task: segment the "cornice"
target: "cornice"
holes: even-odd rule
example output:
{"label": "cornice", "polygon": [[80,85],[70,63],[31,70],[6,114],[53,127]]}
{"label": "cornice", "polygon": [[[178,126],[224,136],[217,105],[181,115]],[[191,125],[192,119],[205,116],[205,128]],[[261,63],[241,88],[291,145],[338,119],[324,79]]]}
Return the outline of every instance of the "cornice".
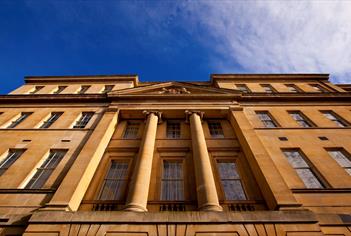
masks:
{"label": "cornice", "polygon": [[0,95],[0,104],[8,104],[8,103],[12,104],[35,103],[81,103],[94,102],[100,103],[107,102],[106,95],[107,94],[83,94],[85,95],[77,94],[55,94],[33,95],[29,95],[25,94],[27,95]]}

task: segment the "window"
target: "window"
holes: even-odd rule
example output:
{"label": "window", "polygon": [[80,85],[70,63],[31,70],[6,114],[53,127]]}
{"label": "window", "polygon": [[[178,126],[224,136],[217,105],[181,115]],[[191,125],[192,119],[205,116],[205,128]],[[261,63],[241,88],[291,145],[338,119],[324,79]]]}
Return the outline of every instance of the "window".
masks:
{"label": "window", "polygon": [[286,84],[286,86],[289,90],[289,92],[297,93],[302,91],[301,90],[301,89],[297,86],[293,84]]}
{"label": "window", "polygon": [[334,150],[328,150],[329,155],[342,167],[343,167],[348,174],[351,175],[351,167],[350,154],[346,153],[347,152],[343,149],[338,149]]}
{"label": "window", "polygon": [[322,182],[318,179],[316,175],[311,168],[307,163],[299,150],[283,150],[283,152],[285,156],[290,164],[296,171],[298,175],[301,179],[307,188],[324,188]]}
{"label": "window", "polygon": [[112,90],[114,86],[115,85],[105,85],[104,87],[104,91],[103,89],[102,93],[107,93],[111,91],[112,91]]}
{"label": "window", "polygon": [[237,166],[235,162],[223,161],[217,161],[217,166],[222,185],[226,201],[227,200],[245,200],[247,199],[245,194],[241,180],[241,179]]}
{"label": "window", "polygon": [[184,186],[183,167],[183,163],[180,161],[163,160],[163,167],[161,185],[161,200],[168,201],[179,201],[184,200]]}
{"label": "window", "polygon": [[31,112],[22,112],[19,117],[15,120],[11,122],[11,124],[6,128],[14,128],[27,118],[29,116],[33,113]]}
{"label": "window", "polygon": [[82,114],[80,118],[73,127],[74,128],[85,128],[85,127],[88,123],[94,114],[94,112],[82,112]]}
{"label": "window", "polygon": [[44,122],[40,127],[42,129],[48,128],[64,113],[62,112],[55,112],[51,113],[50,117],[45,121]]}
{"label": "window", "polygon": [[271,85],[267,84],[261,84],[262,88],[264,89],[266,93],[272,93],[277,92],[275,90]]}
{"label": "window", "polygon": [[302,127],[310,127],[315,126],[312,123],[302,112],[298,111],[290,111],[288,112],[293,119]]}
{"label": "window", "polygon": [[68,86],[59,86],[56,88],[58,89],[53,92],[55,94],[59,94],[64,91],[67,87]]}
{"label": "window", "polygon": [[180,138],[181,130],[181,123],[178,121],[167,121],[167,138],[176,139]]}
{"label": "window", "polygon": [[82,85],[79,91],[78,90],[78,94],[83,94],[87,92],[87,90],[92,86],[86,85]]}
{"label": "window", "polygon": [[67,150],[51,150],[49,155],[48,157],[41,165],[36,171],[32,178],[29,181],[25,187],[27,189],[38,189],[42,188],[45,183],[48,179],[57,166],[64,156],[66,154]]}
{"label": "window", "polygon": [[129,163],[126,161],[121,161],[113,160],[111,163],[110,167],[103,181],[103,182],[99,196],[98,200],[123,200],[124,196],[124,194],[128,179],[128,169]]}
{"label": "window", "polygon": [[258,117],[266,128],[271,128],[278,127],[278,125],[276,123],[272,118],[268,111],[257,111],[256,113]]}
{"label": "window", "polygon": [[0,177],[20,156],[24,153],[25,149],[10,149],[8,152],[7,156],[0,162]]}
{"label": "window", "polygon": [[249,88],[248,89],[247,85],[243,84],[236,84],[237,89],[241,91],[243,93],[250,93],[251,92]]}
{"label": "window", "polygon": [[30,90],[29,94],[35,94],[40,91],[40,90],[44,88],[44,86],[35,86],[35,87],[31,92]]}
{"label": "window", "polygon": [[207,121],[211,137],[214,138],[224,138],[224,135],[223,130],[221,124],[221,122],[217,121]]}
{"label": "window", "polygon": [[133,139],[137,138],[140,125],[140,122],[138,122],[132,121],[134,122],[129,121],[128,123],[127,121],[127,125],[123,136],[124,139]]}
{"label": "window", "polygon": [[316,91],[321,92],[330,92],[322,86],[318,84],[310,84],[310,86],[314,88]]}
{"label": "window", "polygon": [[349,125],[347,122],[335,113],[332,111],[321,111],[327,119],[328,119],[334,122],[337,126],[341,127],[345,127]]}

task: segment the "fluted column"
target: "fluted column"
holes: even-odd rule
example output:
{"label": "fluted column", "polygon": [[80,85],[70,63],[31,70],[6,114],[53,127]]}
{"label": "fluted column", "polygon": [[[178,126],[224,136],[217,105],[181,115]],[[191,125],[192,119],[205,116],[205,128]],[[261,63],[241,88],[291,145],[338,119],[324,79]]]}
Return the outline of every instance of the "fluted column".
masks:
{"label": "fluted column", "polygon": [[154,150],[157,128],[160,112],[155,112],[143,111],[147,116],[146,126],[144,132],[142,140],[140,147],[137,161],[133,176],[130,190],[128,196],[125,210],[142,212],[147,210],[147,204],[149,189],[151,175]]}
{"label": "fluted column", "polygon": [[191,111],[186,111],[187,116],[189,117],[190,123],[193,152],[194,166],[195,170],[197,197],[199,210],[210,211],[222,211],[222,207],[219,205],[218,196],[216,188],[212,169],[205,138],[203,131],[201,119],[203,114],[204,113]]}

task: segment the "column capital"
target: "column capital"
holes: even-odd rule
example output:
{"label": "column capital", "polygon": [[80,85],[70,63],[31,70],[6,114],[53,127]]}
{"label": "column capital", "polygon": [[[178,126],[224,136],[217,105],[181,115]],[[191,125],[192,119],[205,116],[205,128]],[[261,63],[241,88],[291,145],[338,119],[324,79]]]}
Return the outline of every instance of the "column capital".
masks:
{"label": "column capital", "polygon": [[142,112],[145,116],[146,119],[150,114],[153,114],[157,116],[158,118],[158,123],[160,124],[162,121],[162,112],[158,111],[150,110],[145,110]]}
{"label": "column capital", "polygon": [[186,120],[186,122],[189,122],[189,117],[193,114],[197,114],[199,115],[201,120],[203,120],[204,114],[204,112],[197,110],[185,110]]}

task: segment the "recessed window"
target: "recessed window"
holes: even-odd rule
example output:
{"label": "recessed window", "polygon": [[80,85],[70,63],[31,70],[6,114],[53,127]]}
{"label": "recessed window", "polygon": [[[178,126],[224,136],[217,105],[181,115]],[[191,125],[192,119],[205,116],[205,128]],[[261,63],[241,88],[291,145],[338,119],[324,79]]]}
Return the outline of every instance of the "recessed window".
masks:
{"label": "recessed window", "polygon": [[7,156],[0,162],[0,176],[18,159],[25,151],[25,149],[10,149],[8,152]]}
{"label": "recessed window", "polygon": [[348,122],[347,122],[342,118],[334,112],[332,111],[321,111],[326,118],[334,122],[337,126],[341,127],[345,127],[349,125]]}
{"label": "recessed window", "polygon": [[314,126],[313,124],[302,112],[298,111],[290,111],[288,112],[293,119],[299,124],[299,126],[306,128]]}
{"label": "recessed window", "polygon": [[112,91],[112,90],[114,87],[114,85],[105,85],[104,87],[104,91],[103,89],[102,93],[107,93],[111,91]]}
{"label": "recessed window", "polygon": [[94,112],[82,112],[81,116],[77,122],[76,120],[75,126],[74,124],[73,128],[85,128],[88,123],[94,114]]}
{"label": "recessed window", "polygon": [[166,201],[177,201],[184,200],[184,182],[183,169],[183,165],[182,161],[172,160],[163,160],[163,166],[161,184],[161,197],[160,195],[161,200]]}
{"label": "recessed window", "polygon": [[140,126],[140,122],[134,121],[128,121],[127,124],[123,137],[125,139],[134,139],[138,137],[139,128]]}
{"label": "recessed window", "polygon": [[224,138],[224,135],[223,130],[221,124],[221,122],[217,121],[209,121],[207,122],[211,137],[214,138]]}
{"label": "recessed window", "polygon": [[68,86],[58,86],[57,89],[52,93],[57,94],[59,94],[64,91],[67,87]]}
{"label": "recessed window", "polygon": [[236,84],[236,88],[242,92],[243,93],[249,93],[252,91],[246,86],[248,85],[242,84]]}
{"label": "recessed window", "polygon": [[343,167],[348,174],[351,175],[351,161],[350,154],[345,151],[344,149],[331,149],[333,150],[328,150],[329,155],[342,167]]}
{"label": "recessed window", "polygon": [[111,163],[110,167],[103,181],[102,185],[98,199],[101,200],[123,200],[125,191],[127,185],[128,177],[128,171],[129,163],[128,161],[112,160]]}
{"label": "recessed window", "polygon": [[271,128],[278,127],[277,123],[274,121],[271,115],[268,111],[256,111],[256,113],[258,117],[263,124],[266,128]]}
{"label": "recessed window", "polygon": [[91,86],[89,85],[82,85],[79,91],[78,90],[78,94],[85,94],[87,91]]}
{"label": "recessed window", "polygon": [[296,93],[301,92],[301,89],[297,86],[294,84],[288,84],[284,85],[289,89],[289,92]]}
{"label": "recessed window", "polygon": [[267,93],[273,93],[277,91],[269,84],[261,84],[261,86],[265,91]]}
{"label": "recessed window", "polygon": [[44,86],[35,86],[34,89],[29,92],[29,94],[35,94],[40,91],[40,90],[44,88]]}
{"label": "recessed window", "polygon": [[14,128],[22,122],[32,114],[32,112],[22,112],[19,117],[15,120],[11,122],[11,124],[6,128]]}
{"label": "recessed window", "polygon": [[288,138],[286,137],[278,137],[280,141],[288,141]]}
{"label": "recessed window", "polygon": [[64,113],[62,112],[52,112],[49,118],[45,121],[43,123],[40,127],[42,129],[48,128]]}
{"label": "recessed window", "polygon": [[314,172],[310,166],[306,161],[305,158],[300,151],[300,150],[295,149],[297,150],[283,150],[283,152],[285,156],[290,164],[295,170],[300,178],[303,182],[307,189],[308,188],[324,188],[324,186],[321,181],[317,178],[317,176]]}
{"label": "recessed window", "polygon": [[227,200],[245,200],[247,199],[244,191],[240,175],[238,169],[237,165],[235,162],[231,161],[218,161],[217,164],[219,175],[223,189],[226,201]]}
{"label": "recessed window", "polygon": [[179,139],[181,135],[181,125],[180,121],[174,121],[170,120],[168,121],[167,122],[167,138],[174,139]]}
{"label": "recessed window", "polygon": [[323,136],[319,136],[318,138],[323,141],[329,140],[327,137]]}
{"label": "recessed window", "polygon": [[51,150],[48,157],[46,159],[36,171],[33,176],[25,187],[27,189],[38,189],[42,188],[47,180],[48,180],[52,173],[55,169],[64,156],[66,154],[67,150]]}
{"label": "recessed window", "polygon": [[327,89],[322,86],[318,84],[310,84],[311,87],[315,90],[319,92],[329,92]]}

